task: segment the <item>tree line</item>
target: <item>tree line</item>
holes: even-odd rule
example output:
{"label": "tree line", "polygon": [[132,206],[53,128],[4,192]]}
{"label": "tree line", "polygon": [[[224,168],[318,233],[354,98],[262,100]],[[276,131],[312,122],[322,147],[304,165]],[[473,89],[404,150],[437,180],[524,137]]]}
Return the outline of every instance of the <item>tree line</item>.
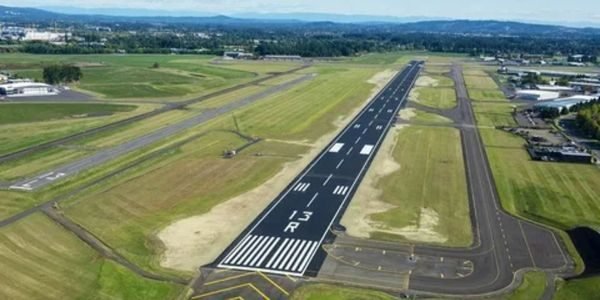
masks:
{"label": "tree line", "polygon": [[56,84],[69,83],[79,81],[83,77],[80,67],[69,65],[51,65],[43,68],[43,78],[46,83],[51,84]]}
{"label": "tree line", "polygon": [[577,126],[587,134],[590,136],[600,140],[600,101],[593,101],[588,104],[584,104],[579,110],[576,118]]}

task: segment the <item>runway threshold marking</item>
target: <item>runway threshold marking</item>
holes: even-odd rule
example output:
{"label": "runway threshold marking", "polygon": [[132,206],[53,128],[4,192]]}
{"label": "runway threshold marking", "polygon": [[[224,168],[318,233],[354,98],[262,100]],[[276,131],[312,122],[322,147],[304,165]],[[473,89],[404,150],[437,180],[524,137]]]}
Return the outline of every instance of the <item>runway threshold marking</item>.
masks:
{"label": "runway threshold marking", "polygon": [[360,152],[361,155],[370,155],[370,154],[372,151],[374,147],[374,145],[364,145]]}
{"label": "runway threshold marking", "polygon": [[331,153],[337,153],[341,150],[344,145],[344,143],[337,143],[333,145],[329,151]]}

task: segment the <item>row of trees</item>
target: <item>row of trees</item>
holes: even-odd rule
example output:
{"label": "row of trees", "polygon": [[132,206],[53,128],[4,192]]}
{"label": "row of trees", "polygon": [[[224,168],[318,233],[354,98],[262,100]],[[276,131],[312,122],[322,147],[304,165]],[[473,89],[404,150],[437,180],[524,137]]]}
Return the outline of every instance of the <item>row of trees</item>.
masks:
{"label": "row of trees", "polygon": [[600,140],[600,105],[599,101],[594,101],[594,103],[587,104],[578,111],[576,120],[577,122],[577,126],[581,129],[587,134],[595,138]]}
{"label": "row of trees", "polygon": [[57,84],[75,82],[80,80],[83,75],[80,68],[76,66],[68,65],[53,65],[44,67],[43,72],[43,77],[45,82],[49,84]]}

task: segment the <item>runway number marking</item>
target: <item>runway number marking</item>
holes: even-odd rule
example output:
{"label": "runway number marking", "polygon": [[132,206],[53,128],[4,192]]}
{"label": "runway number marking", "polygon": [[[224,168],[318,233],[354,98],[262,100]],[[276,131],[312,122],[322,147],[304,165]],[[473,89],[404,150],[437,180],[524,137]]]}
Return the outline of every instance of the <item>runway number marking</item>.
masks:
{"label": "runway number marking", "polygon": [[369,155],[372,151],[374,147],[373,145],[364,145],[361,151],[360,152],[361,155]]}
{"label": "runway number marking", "polygon": [[337,143],[333,145],[329,151],[329,152],[333,153],[337,153],[341,150],[344,145],[344,143]]}
{"label": "runway number marking", "polygon": [[288,223],[283,232],[287,232],[294,233],[294,232],[301,224],[301,222],[305,222],[309,221],[314,212],[310,211],[305,211],[301,212],[302,216],[298,217],[295,216],[298,214],[298,210],[294,210],[291,215],[290,214],[289,220],[295,220]]}

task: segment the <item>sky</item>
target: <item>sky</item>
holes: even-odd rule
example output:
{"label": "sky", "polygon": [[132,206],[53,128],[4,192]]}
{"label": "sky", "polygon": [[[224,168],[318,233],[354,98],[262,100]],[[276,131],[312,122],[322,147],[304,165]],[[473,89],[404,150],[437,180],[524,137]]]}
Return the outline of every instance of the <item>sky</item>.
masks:
{"label": "sky", "polygon": [[600,12],[598,0],[572,0],[568,1],[550,0],[367,0],[214,0],[107,0],[0,0],[0,4],[12,6],[44,7],[61,6],[65,7],[94,8],[149,9],[153,10],[184,11],[198,13],[230,14],[249,13],[296,13],[300,12],[375,15],[402,17],[408,17],[412,16],[463,19],[529,20],[535,20],[553,22],[581,22],[600,23]]}

